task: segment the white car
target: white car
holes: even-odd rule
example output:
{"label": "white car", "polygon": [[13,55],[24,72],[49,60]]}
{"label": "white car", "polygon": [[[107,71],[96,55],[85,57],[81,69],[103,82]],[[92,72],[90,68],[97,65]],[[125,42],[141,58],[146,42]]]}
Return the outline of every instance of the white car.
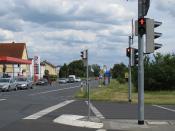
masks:
{"label": "white car", "polygon": [[81,78],[80,77],[76,77],[78,78],[75,78],[76,83],[77,82],[81,82]]}
{"label": "white car", "polygon": [[16,83],[14,79],[10,78],[0,78],[0,90],[3,91],[17,90]]}
{"label": "white car", "polygon": [[20,77],[18,78],[16,78],[17,88],[20,89],[26,89],[31,88],[32,90],[33,86],[33,82],[30,78]]}
{"label": "white car", "polygon": [[61,84],[63,84],[67,83],[67,79],[65,78],[59,78],[58,82]]}

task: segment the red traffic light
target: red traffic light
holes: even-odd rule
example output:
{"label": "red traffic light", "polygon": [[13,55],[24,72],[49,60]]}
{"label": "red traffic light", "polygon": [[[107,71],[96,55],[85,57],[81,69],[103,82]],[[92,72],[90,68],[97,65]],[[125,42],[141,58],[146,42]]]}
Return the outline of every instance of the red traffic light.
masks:
{"label": "red traffic light", "polygon": [[146,19],[143,18],[139,19],[139,21],[140,25],[144,25],[145,24],[145,20]]}

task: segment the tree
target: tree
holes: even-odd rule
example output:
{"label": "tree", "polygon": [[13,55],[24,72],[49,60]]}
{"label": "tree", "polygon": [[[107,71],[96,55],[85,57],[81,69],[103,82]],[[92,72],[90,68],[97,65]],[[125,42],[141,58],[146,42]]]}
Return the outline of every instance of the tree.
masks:
{"label": "tree", "polygon": [[90,66],[89,67],[90,76],[98,77],[100,74],[100,66],[96,64],[94,64]]}
{"label": "tree", "polygon": [[61,78],[66,77],[64,78],[68,77],[68,67],[65,63],[60,69],[59,76]]}
{"label": "tree", "polygon": [[113,68],[111,69],[112,73],[112,77],[117,79],[122,82],[124,82],[125,78],[125,72],[127,72],[127,68],[126,65],[125,65],[122,63],[118,64],[115,64]]}
{"label": "tree", "polygon": [[85,75],[85,68],[82,60],[76,60],[72,62],[68,65],[68,74],[71,75],[75,75],[80,77],[84,77]]}
{"label": "tree", "polygon": [[[144,80],[144,84],[145,90],[175,90],[175,55],[173,54],[169,54],[163,55],[159,53],[153,55],[153,59],[149,59],[151,58],[148,56],[145,57],[144,62],[144,75],[145,79]],[[137,68],[134,68],[133,71],[133,82],[136,87],[137,87]]]}

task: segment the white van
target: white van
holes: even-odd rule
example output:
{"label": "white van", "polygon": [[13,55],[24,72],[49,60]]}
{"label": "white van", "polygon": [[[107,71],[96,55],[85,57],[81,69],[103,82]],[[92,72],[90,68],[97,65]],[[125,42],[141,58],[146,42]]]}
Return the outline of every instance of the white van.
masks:
{"label": "white van", "polygon": [[76,76],[74,75],[69,75],[68,79],[69,79],[70,82],[75,82],[76,80]]}

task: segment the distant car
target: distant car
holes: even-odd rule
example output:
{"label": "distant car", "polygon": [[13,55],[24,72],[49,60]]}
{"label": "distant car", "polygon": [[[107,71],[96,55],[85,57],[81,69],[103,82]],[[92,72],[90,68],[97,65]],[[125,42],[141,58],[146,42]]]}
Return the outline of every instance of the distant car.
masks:
{"label": "distant car", "polygon": [[75,81],[73,77],[69,77],[68,79],[68,83],[74,83]]}
{"label": "distant car", "polygon": [[10,78],[0,78],[0,90],[3,91],[17,90],[16,83],[14,79]]}
{"label": "distant car", "polygon": [[67,79],[65,78],[59,78],[58,82],[61,84],[63,84],[67,83]]}
{"label": "distant car", "polygon": [[39,79],[36,83],[36,85],[47,85],[48,84],[48,80],[44,78],[43,79]]}
{"label": "distant car", "polygon": [[16,81],[17,85],[16,85],[18,89],[26,89],[31,88],[32,90],[33,86],[33,82],[30,78],[22,77],[18,77],[20,78],[16,78]]}
{"label": "distant car", "polygon": [[77,82],[81,82],[81,78],[80,77],[76,77],[78,78],[75,78],[76,83]]}

